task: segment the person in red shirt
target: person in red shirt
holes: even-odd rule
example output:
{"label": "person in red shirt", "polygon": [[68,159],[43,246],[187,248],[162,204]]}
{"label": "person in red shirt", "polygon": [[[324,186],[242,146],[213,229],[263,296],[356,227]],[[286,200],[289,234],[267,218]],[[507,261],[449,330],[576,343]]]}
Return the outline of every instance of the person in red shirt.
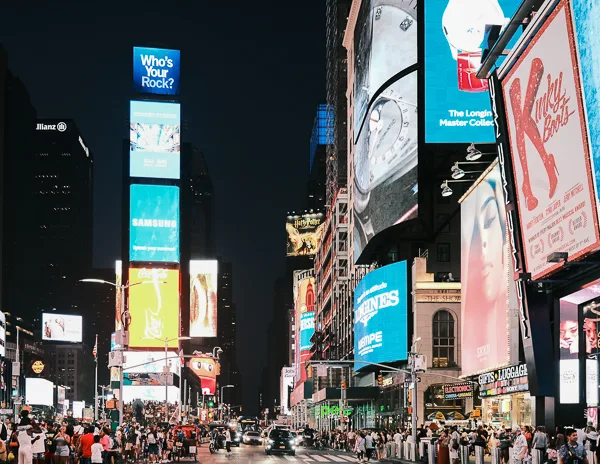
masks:
{"label": "person in red shirt", "polygon": [[79,443],[79,448],[80,464],[91,464],[92,452],[91,448],[94,443],[94,439],[93,428],[88,427],[85,431],[85,434],[80,438]]}

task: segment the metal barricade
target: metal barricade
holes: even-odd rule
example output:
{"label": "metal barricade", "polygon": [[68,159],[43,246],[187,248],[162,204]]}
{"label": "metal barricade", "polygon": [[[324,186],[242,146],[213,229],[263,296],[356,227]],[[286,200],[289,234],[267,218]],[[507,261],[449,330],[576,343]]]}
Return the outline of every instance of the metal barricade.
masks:
{"label": "metal barricade", "polygon": [[426,439],[421,439],[418,444],[419,456],[421,457],[425,456],[425,447],[429,444],[430,440]]}
{"label": "metal barricade", "polygon": [[386,443],[386,457],[389,458],[390,458],[395,456],[395,452],[394,448],[395,446],[394,442],[390,441]]}
{"label": "metal barricade", "polygon": [[467,445],[460,445],[459,448],[459,452],[460,464],[469,464],[469,459],[470,453],[469,446]]}
{"label": "metal barricade", "polygon": [[496,447],[491,448],[491,463],[494,464],[501,464],[501,452],[500,448]]}
{"label": "metal barricade", "polygon": [[515,448],[511,447],[509,449],[509,463],[513,463],[514,455],[514,449]]}
{"label": "metal barricade", "polygon": [[404,443],[403,441],[403,459],[406,460],[410,460],[410,443],[407,442],[409,441],[405,441]]}
{"label": "metal barricade", "polygon": [[427,445],[428,460],[428,464],[435,464],[436,462],[436,448],[437,448],[435,444],[430,442]]}
{"label": "metal barricade", "polygon": [[484,447],[482,446],[474,446],[475,454],[475,464],[484,464]]}

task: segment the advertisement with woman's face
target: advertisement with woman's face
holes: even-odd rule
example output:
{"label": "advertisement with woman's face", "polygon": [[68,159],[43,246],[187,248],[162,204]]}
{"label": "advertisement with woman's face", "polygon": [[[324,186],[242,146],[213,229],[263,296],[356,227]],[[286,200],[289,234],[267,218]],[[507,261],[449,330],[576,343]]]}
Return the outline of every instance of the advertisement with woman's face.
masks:
{"label": "advertisement with woman's face", "polygon": [[468,374],[489,370],[509,363],[509,338],[508,325],[509,289],[514,290],[509,278],[509,252],[507,241],[506,214],[499,167],[497,164],[475,187],[463,201],[461,206],[462,226],[461,236],[462,268],[461,314],[462,366],[463,373]]}

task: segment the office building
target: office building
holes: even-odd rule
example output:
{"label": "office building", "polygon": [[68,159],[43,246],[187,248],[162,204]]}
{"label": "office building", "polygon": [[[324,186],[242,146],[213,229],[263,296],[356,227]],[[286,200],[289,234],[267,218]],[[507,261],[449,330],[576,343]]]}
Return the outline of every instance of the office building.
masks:
{"label": "office building", "polygon": [[49,379],[53,381],[56,385],[67,387],[65,396],[70,402],[75,401],[85,401],[93,404],[94,398],[94,373],[90,366],[93,366],[93,358],[91,350],[84,343],[64,343],[62,344],[45,344],[44,347],[47,361],[49,365]]}

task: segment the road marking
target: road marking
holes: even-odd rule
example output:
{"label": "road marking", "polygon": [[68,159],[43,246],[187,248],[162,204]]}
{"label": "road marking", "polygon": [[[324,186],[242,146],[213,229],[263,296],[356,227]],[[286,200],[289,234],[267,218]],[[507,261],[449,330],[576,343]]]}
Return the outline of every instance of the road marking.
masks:
{"label": "road marking", "polygon": [[288,455],[283,455],[284,459],[288,460],[289,461],[296,461],[296,458]]}
{"label": "road marking", "polygon": [[325,458],[324,456],[318,455],[311,455],[312,458],[317,461],[322,462],[330,462],[329,459]]}
{"label": "road marking", "polygon": [[327,457],[332,460],[336,462],[357,462],[357,459],[355,458],[351,458],[339,455],[334,455],[328,454]]}

